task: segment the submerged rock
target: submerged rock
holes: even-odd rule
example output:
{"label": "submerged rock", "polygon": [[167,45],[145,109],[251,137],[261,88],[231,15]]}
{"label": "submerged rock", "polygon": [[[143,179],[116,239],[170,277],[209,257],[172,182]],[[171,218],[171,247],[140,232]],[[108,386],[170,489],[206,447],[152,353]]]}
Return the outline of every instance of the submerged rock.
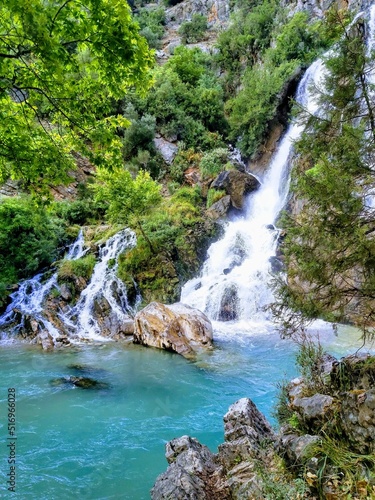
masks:
{"label": "submerged rock", "polygon": [[212,346],[212,326],[210,321],[205,314],[198,310],[181,303],[177,303],[170,305],[165,305],[157,302],[153,302],[135,315],[135,320],[134,343],[138,343],[144,345],[172,351],[176,352],[188,358],[194,357],[197,353]]}
{"label": "submerged rock", "polygon": [[109,384],[102,382],[96,380],[88,377],[78,376],[71,376],[67,377],[62,377],[51,381],[51,384],[55,386],[63,385],[74,386],[79,387],[85,389],[101,389],[108,388]]}

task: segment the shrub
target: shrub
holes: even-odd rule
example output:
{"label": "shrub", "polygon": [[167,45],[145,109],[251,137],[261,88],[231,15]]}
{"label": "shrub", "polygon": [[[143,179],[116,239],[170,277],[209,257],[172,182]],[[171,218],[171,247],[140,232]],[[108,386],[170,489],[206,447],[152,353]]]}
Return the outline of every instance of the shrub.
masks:
{"label": "shrub", "polygon": [[214,204],[216,202],[222,198],[226,195],[226,192],[223,190],[209,189],[207,193],[207,200],[206,207],[208,208]]}
{"label": "shrub", "polygon": [[64,230],[60,222],[55,218],[50,216],[45,208],[36,205],[30,197],[22,197],[20,198],[4,198],[0,200],[0,302],[5,299],[7,286],[18,281],[23,278],[28,278],[44,267],[49,265],[57,258],[59,250],[59,244],[63,243],[64,235]]}
{"label": "shrub", "polygon": [[194,43],[202,40],[207,29],[207,18],[200,14],[193,14],[191,22],[183,22],[180,27],[178,31],[181,37],[184,44],[189,43]]}
{"label": "shrub", "polygon": [[146,38],[150,47],[156,49],[160,48],[161,44],[160,41],[164,34],[165,28],[165,14],[164,9],[160,8],[153,9],[149,8],[142,8],[135,16],[135,18],[139,24],[141,29],[140,34]]}
{"label": "shrub", "polygon": [[77,277],[81,277],[88,281],[91,277],[92,273],[96,263],[95,255],[90,254],[75,260],[65,260],[61,261],[58,271],[58,277],[59,281],[68,281],[73,279]]}
{"label": "shrub", "polygon": [[203,178],[208,178],[213,177],[219,174],[225,167],[228,162],[229,151],[225,148],[218,148],[204,154],[201,160],[200,165],[200,170]]}

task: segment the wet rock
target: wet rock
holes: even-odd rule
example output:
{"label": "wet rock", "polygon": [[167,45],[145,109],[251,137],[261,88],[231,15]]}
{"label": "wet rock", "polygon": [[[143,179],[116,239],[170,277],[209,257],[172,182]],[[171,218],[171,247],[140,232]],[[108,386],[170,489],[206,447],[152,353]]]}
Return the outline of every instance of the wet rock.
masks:
{"label": "wet rock", "polygon": [[96,380],[88,377],[78,376],[71,376],[69,377],[62,377],[51,381],[51,385],[56,386],[65,385],[78,387],[84,389],[104,389],[109,387],[109,384],[102,382]]}
{"label": "wet rock", "polygon": [[271,272],[275,274],[282,272],[284,269],[284,265],[282,261],[275,256],[271,256],[273,257],[270,257],[269,261],[271,265]]}
{"label": "wet rock", "polygon": [[43,350],[50,351],[48,350],[53,350],[55,346],[53,337],[50,334],[47,330],[42,330],[39,334],[37,340],[38,344],[42,345]]}
{"label": "wet rock", "polygon": [[230,197],[231,203],[233,207],[239,210],[243,209],[245,198],[245,196],[251,192],[256,190],[260,185],[259,181],[251,174],[240,172],[236,170],[227,171],[221,172],[211,185],[211,188],[214,188],[218,190],[224,190]]}
{"label": "wet rock", "polygon": [[231,207],[231,199],[229,195],[227,195],[211,205],[211,206],[206,212],[207,215],[210,219],[215,220],[226,216]]}
{"label": "wet rock", "polygon": [[157,302],[153,302],[135,315],[135,323],[134,342],[144,345],[172,351],[176,352],[186,357],[190,358],[203,349],[211,348],[212,344],[212,326],[207,316],[200,311],[191,307],[181,303],[177,303],[170,305],[165,305]]}
{"label": "wet rock", "polygon": [[158,477],[154,486],[151,491],[151,497],[153,500],[166,499],[177,499],[181,500],[188,499],[206,500],[219,498],[225,500],[230,498],[222,476],[222,470],[215,460],[215,457],[206,446],[201,445],[196,439],[186,436],[180,438],[174,439],[166,445],[166,457],[169,464],[167,471]]}
{"label": "wet rock", "polygon": [[225,290],[221,300],[220,307],[219,315],[218,317],[219,321],[232,321],[238,318],[238,290],[236,284],[230,284]]}
{"label": "wet rock", "polygon": [[67,302],[69,302],[72,298],[72,294],[69,288],[68,284],[64,283],[60,286],[60,294],[63,299]]}

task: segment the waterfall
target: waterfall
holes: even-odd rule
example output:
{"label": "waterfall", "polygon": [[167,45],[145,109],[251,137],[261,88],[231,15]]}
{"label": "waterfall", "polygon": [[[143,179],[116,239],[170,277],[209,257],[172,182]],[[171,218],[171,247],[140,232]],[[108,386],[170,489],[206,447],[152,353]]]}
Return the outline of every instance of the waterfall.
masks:
{"label": "waterfall", "polygon": [[[129,318],[134,312],[133,308],[129,305],[125,286],[117,276],[118,262],[118,256],[125,250],[134,246],[136,242],[135,234],[130,229],[125,229],[108,239],[99,250],[98,261],[94,267],[91,279],[74,307],[64,306],[57,311],[53,322],[51,318],[51,312],[46,306],[46,302],[53,289],[60,290],[56,272],[44,282],[42,273],[20,283],[18,290],[10,295],[11,301],[6,310],[0,318],[0,328],[3,334],[2,340],[9,338],[7,331],[12,336],[24,330],[26,320],[31,319],[34,323],[35,329],[47,331],[54,341],[63,335],[67,335],[71,341],[88,340],[103,340],[102,332],[103,328],[95,316],[95,306],[100,299],[108,305],[109,327],[113,326],[114,320],[119,324]],[[70,247],[65,257],[66,260],[75,260],[84,256],[87,251],[84,247],[84,238],[81,230],[78,237]],[[135,307],[141,298],[137,297]]]}
{"label": "waterfall", "polygon": [[[212,244],[208,251],[208,257],[204,265],[201,276],[188,282],[182,290],[181,301],[202,310],[213,320],[256,322],[263,322],[268,319],[265,308],[273,299],[269,284],[271,277],[271,261],[275,263],[277,243],[279,232],[274,225],[281,210],[284,206],[287,198],[289,186],[289,167],[294,140],[299,139],[304,127],[297,122],[293,122],[289,127],[275,154],[259,189],[247,198],[244,215],[226,223],[223,239]],[[324,63],[319,59],[310,66],[298,86],[296,100],[311,113],[317,113],[318,105],[311,90],[311,86],[319,87],[324,71]]]}
{"label": "waterfall", "polygon": [[[43,274],[41,273],[20,283],[18,290],[10,295],[11,301],[6,310],[0,318],[0,327],[2,330],[7,326],[16,322],[14,329],[16,332],[22,330],[25,324],[25,317],[29,316],[44,324],[49,333],[54,337],[59,333],[56,329],[43,315],[43,305],[46,298],[53,288],[57,286],[57,271],[48,280],[43,283]],[[82,230],[80,231],[77,239],[70,247],[65,258],[69,260],[74,260],[83,256],[85,252],[83,247],[84,241]]]}
{"label": "waterfall", "polygon": [[71,337],[86,338],[93,340],[103,340],[102,334],[102,328],[94,312],[97,301],[105,300],[109,307],[111,316],[116,318],[117,321],[122,322],[128,320],[129,316],[134,314],[141,297],[137,297],[134,308],[130,306],[127,296],[126,288],[122,281],[117,277],[118,261],[118,256],[126,249],[135,246],[136,242],[136,238],[135,233],[126,228],[107,240],[106,244],[100,249],[98,262],[94,268],[91,279],[87,287],[83,291],[77,304],[66,313],[60,315],[60,319],[67,325]]}

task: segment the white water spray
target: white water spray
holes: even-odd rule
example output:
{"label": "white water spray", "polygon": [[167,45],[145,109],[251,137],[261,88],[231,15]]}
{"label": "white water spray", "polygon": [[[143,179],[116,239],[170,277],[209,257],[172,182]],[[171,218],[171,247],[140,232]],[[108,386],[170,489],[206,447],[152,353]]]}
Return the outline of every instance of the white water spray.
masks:
{"label": "white water spray", "polygon": [[136,238],[135,233],[126,228],[107,240],[106,244],[99,250],[99,260],[95,267],[90,281],[88,285],[83,291],[77,304],[67,313],[58,315],[65,325],[67,325],[71,336],[93,340],[103,340],[102,329],[98,321],[95,317],[94,310],[96,301],[104,299],[108,304],[112,315],[116,317],[117,321],[121,322],[129,319],[129,314],[134,314],[140,297],[137,298],[137,302],[133,309],[129,304],[125,284],[117,277],[118,261],[118,256],[126,249],[135,246],[136,242]]}

